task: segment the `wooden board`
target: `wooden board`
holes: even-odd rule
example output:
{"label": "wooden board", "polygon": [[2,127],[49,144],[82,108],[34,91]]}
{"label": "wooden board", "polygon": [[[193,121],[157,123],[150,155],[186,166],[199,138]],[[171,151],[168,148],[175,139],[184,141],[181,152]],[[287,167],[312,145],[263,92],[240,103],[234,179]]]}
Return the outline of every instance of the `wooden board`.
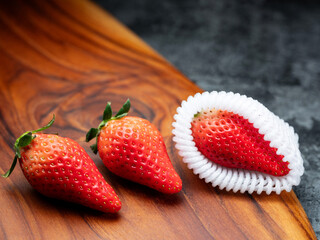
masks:
{"label": "wooden board", "polygon": [[[2,239],[215,239],[316,239],[314,232],[294,192],[277,195],[236,194],[218,190],[200,179],[189,170],[178,155],[172,140],[171,125],[177,107],[188,96],[202,91],[167,62],[162,57],[116,20],[91,2],[74,0],[68,1],[24,1],[1,1],[0,12],[0,145],[0,170],[3,174],[10,166],[13,156],[12,147],[16,137],[28,130],[35,129],[47,122],[54,112],[58,118],[50,131],[75,139],[88,151],[102,173],[118,194],[123,204],[122,210],[116,215],[105,214],[76,205],[43,197],[31,188],[23,176],[21,170],[17,168],[9,179],[0,179],[0,230]],[[86,132],[90,127],[97,126],[107,101],[112,101],[114,109],[118,109],[129,96],[133,105],[131,114],[146,118],[156,125],[163,135],[173,164],[183,181],[183,191],[173,196],[163,195],[145,187],[119,178],[107,171],[98,157],[90,152],[89,144],[84,142]]]}

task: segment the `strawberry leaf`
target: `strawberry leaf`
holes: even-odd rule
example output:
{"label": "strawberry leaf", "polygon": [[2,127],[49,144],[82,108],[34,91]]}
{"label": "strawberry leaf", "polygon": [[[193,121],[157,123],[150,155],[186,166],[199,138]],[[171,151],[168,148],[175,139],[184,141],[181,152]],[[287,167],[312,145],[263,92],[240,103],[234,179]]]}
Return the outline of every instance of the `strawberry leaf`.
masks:
{"label": "strawberry leaf", "polygon": [[111,103],[109,101],[104,111],[103,116],[103,120],[105,121],[111,119],[112,115]]}
{"label": "strawberry leaf", "polygon": [[87,132],[86,137],[86,142],[88,142],[97,136],[99,131],[97,128],[92,128]]}
{"label": "strawberry leaf", "polygon": [[196,115],[195,113],[193,117],[195,118],[199,116],[200,116],[201,112],[197,112]]}
{"label": "strawberry leaf", "polygon": [[114,120],[119,119],[127,115],[129,113],[124,113],[119,115],[113,118],[116,119]]}
{"label": "strawberry leaf", "polygon": [[47,129],[54,123],[55,119],[55,115],[53,113],[53,116],[51,120],[48,124],[43,127],[36,130],[33,130],[32,133],[36,133]]}
{"label": "strawberry leaf", "polygon": [[90,146],[90,147],[95,155],[96,153],[97,155],[98,149],[97,148],[97,144],[94,144]]}
{"label": "strawberry leaf", "polygon": [[128,98],[127,100],[122,107],[115,116],[116,119],[117,117],[117,119],[121,117],[119,116],[123,116],[127,115],[128,111],[129,112],[131,104],[130,105],[130,101]]}
{"label": "strawberry leaf", "polygon": [[10,168],[5,174],[1,174],[2,177],[6,178],[10,176],[15,167],[17,162],[18,157],[17,154],[14,158],[14,159]]}
{"label": "strawberry leaf", "polygon": [[33,138],[32,136],[32,132],[28,132],[24,133],[19,139],[18,137],[17,147],[22,148],[20,147],[24,147],[30,144]]}

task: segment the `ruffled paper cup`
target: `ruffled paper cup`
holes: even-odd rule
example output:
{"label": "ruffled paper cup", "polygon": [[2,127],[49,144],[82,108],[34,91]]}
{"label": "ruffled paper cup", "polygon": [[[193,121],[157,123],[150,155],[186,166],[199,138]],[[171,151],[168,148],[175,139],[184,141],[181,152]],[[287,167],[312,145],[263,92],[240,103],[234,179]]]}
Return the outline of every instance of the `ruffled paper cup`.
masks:
{"label": "ruffled paper cup", "polygon": [[[190,96],[187,100],[182,102],[181,106],[177,108],[177,113],[174,117],[173,128],[173,140],[176,144],[175,145],[187,166],[197,175],[207,183],[211,183],[213,187],[217,187],[235,192],[239,191],[242,193],[246,192],[251,193],[255,192],[261,194],[264,190],[268,195],[272,192],[279,194],[284,190],[288,192],[292,190],[292,186],[300,184],[300,179],[304,172],[303,161],[299,150],[298,137],[293,128],[287,123],[271,112],[263,105],[257,101],[244,95],[236,94],[232,92],[212,92],[197,93],[195,96]],[[287,162],[290,170],[287,175],[278,177],[266,174],[261,172],[242,169],[230,168],[219,165],[208,159],[198,150],[193,139],[191,128],[191,123],[195,114],[202,110],[212,109],[214,108],[228,111],[239,115],[248,120],[255,128],[259,129],[259,133],[264,135],[264,140],[270,141],[270,147],[278,148],[276,154],[284,156],[282,161]]]}

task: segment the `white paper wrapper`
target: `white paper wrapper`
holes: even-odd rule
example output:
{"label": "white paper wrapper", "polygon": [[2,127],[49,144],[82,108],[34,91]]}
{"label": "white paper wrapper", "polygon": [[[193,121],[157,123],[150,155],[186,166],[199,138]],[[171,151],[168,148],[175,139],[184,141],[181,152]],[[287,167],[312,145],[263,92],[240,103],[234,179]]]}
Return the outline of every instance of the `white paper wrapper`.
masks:
{"label": "white paper wrapper", "polygon": [[[263,190],[268,194],[275,191],[278,195],[284,190],[291,191],[293,185],[298,185],[300,182],[300,178],[304,172],[303,161],[299,150],[298,135],[294,133],[294,129],[256,100],[243,95],[238,94],[214,91],[212,92],[197,93],[195,96],[191,96],[178,107],[177,113],[174,117],[173,130],[175,145],[184,161],[193,172],[206,182],[211,183],[213,187],[219,186],[220,189],[232,190],[234,192],[240,191],[242,194],[246,191],[249,193],[257,192],[259,195]],[[263,173],[241,169],[237,169],[224,167],[209,160],[198,150],[193,139],[191,128],[191,124],[194,114],[200,111],[213,108],[224,110],[237,114],[245,118],[257,128],[266,141],[270,141],[270,146],[278,149],[277,154],[284,156],[283,161],[289,162],[289,172],[286,176],[277,177]]]}

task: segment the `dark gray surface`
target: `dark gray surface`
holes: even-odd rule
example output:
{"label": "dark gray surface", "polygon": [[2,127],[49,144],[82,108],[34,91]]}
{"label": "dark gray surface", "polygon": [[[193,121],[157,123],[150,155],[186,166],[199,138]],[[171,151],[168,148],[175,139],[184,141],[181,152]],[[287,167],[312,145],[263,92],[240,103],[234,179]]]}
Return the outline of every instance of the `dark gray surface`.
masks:
{"label": "dark gray surface", "polygon": [[238,92],[254,98],[261,102],[277,115],[287,121],[294,127],[300,138],[300,149],[304,159],[305,173],[300,184],[294,190],[305,210],[319,239],[320,237],[320,173],[320,41],[320,1],[277,1],[271,0],[231,1],[203,0],[199,1],[189,0],[165,0],[161,1],[139,0],[132,1],[110,0],[96,2],[106,9],[136,33],[160,53],[189,78],[206,91],[219,90]]}

